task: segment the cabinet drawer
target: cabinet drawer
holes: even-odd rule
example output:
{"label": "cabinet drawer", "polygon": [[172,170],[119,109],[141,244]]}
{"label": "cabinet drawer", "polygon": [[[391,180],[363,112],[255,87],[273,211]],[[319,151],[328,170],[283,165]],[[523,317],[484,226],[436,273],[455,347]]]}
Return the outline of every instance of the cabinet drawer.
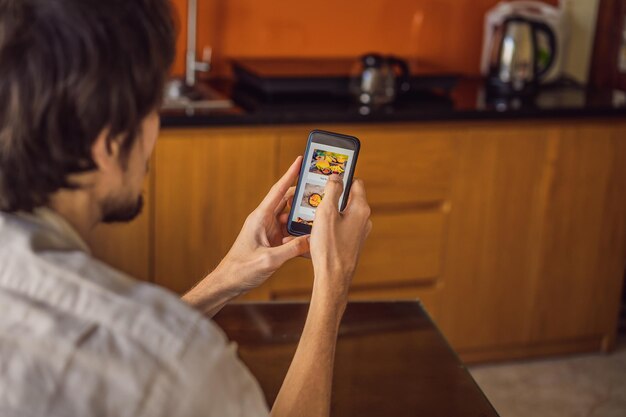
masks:
{"label": "cabinet drawer", "polygon": [[353,287],[381,286],[390,287],[396,284],[424,284],[433,283],[441,273],[442,263],[443,237],[446,214],[441,211],[424,212],[383,213],[372,216],[373,226],[372,232],[365,245],[353,283]]}
{"label": "cabinet drawer", "polygon": [[[355,129],[345,128],[342,132],[356,136],[361,140],[362,145],[356,170],[355,176],[365,181],[369,200],[372,207],[419,207],[447,200],[450,194],[453,160],[453,132],[430,131],[426,128],[411,130],[383,130],[379,128],[361,128]],[[284,172],[296,156],[303,153],[307,135],[306,128],[299,132],[282,133],[280,139],[280,150],[281,172]]]}
{"label": "cabinet drawer", "polygon": [[[360,262],[353,281],[351,291],[363,293],[382,291],[410,286],[425,287],[434,285],[441,273],[442,263],[442,252],[446,214],[441,211],[431,211],[427,212],[379,212],[372,215],[373,229],[364,247]],[[313,277],[313,269],[310,261],[305,259],[297,259],[289,262],[269,281],[270,297],[276,299],[297,298],[311,291]]]}
{"label": "cabinet drawer", "polygon": [[451,138],[444,134],[413,132],[400,132],[388,133],[379,131],[361,133],[362,148],[357,166],[356,175],[365,181],[369,202],[374,207],[381,207],[401,205],[416,205],[440,202],[448,199],[451,184],[452,156]]}

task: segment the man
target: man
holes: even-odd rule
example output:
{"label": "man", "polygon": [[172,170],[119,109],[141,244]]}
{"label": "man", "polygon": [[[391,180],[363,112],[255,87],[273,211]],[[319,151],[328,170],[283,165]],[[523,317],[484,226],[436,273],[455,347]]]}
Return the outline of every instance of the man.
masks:
{"label": "man", "polygon": [[229,300],[263,283],[289,258],[310,254],[315,273],[311,304],[297,351],[271,413],[275,416],[323,416],[329,413],[333,359],[338,327],[346,305],[348,289],[362,244],[371,227],[363,183],[355,180],[347,208],[340,214],[337,209],[343,183],[335,177],[330,179],[310,237],[287,237],[284,211],[302,160],[298,158],[246,221],[234,245],[217,268],[180,300],[165,290],[136,281],[92,258],[85,241],[98,222],[131,221],[141,210],[141,185],[159,131],[158,107],[166,76],[174,55],[173,25],[168,0],[0,0],[0,416],[263,416],[269,412],[257,383],[237,358],[222,332],[205,316],[214,314]]}

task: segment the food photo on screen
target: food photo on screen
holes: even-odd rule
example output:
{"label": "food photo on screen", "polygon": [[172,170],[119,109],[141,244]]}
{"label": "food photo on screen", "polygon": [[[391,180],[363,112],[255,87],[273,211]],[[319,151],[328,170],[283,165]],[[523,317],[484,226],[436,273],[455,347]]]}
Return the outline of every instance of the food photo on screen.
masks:
{"label": "food photo on screen", "polygon": [[301,217],[297,217],[295,221],[298,223],[304,224],[309,226],[313,226],[313,219],[309,219]]}
{"label": "food photo on screen", "polygon": [[346,155],[341,154],[318,149],[313,150],[312,158],[310,162],[309,172],[321,175],[325,175],[328,176],[334,173],[338,175],[342,179],[345,172],[347,162],[349,157]]}
{"label": "food photo on screen", "polygon": [[301,202],[301,206],[313,209],[316,209],[322,201],[325,186],[321,185],[317,185],[308,183],[305,184],[305,188]]}

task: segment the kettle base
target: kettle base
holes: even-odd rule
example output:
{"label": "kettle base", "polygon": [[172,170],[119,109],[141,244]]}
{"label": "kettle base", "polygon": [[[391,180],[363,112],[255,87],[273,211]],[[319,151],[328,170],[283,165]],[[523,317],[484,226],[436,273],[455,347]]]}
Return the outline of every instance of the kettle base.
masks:
{"label": "kettle base", "polygon": [[523,97],[533,96],[538,93],[539,87],[536,82],[529,82],[521,84],[518,84],[510,82],[504,82],[498,78],[491,77],[493,78],[488,78],[486,84],[487,92],[492,95],[512,96]]}

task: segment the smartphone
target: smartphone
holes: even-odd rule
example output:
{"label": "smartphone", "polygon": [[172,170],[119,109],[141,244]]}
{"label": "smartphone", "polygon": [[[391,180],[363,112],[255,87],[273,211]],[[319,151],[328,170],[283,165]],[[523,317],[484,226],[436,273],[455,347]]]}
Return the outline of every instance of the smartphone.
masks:
{"label": "smartphone", "polygon": [[346,206],[360,147],[360,142],[356,137],[314,129],[309,135],[305,151],[299,178],[291,208],[287,227],[289,234],[297,236],[310,234],[314,220],[316,209],[322,201],[325,187],[329,176],[335,173],[343,180],[344,190],[341,196],[338,209],[342,211]]}

